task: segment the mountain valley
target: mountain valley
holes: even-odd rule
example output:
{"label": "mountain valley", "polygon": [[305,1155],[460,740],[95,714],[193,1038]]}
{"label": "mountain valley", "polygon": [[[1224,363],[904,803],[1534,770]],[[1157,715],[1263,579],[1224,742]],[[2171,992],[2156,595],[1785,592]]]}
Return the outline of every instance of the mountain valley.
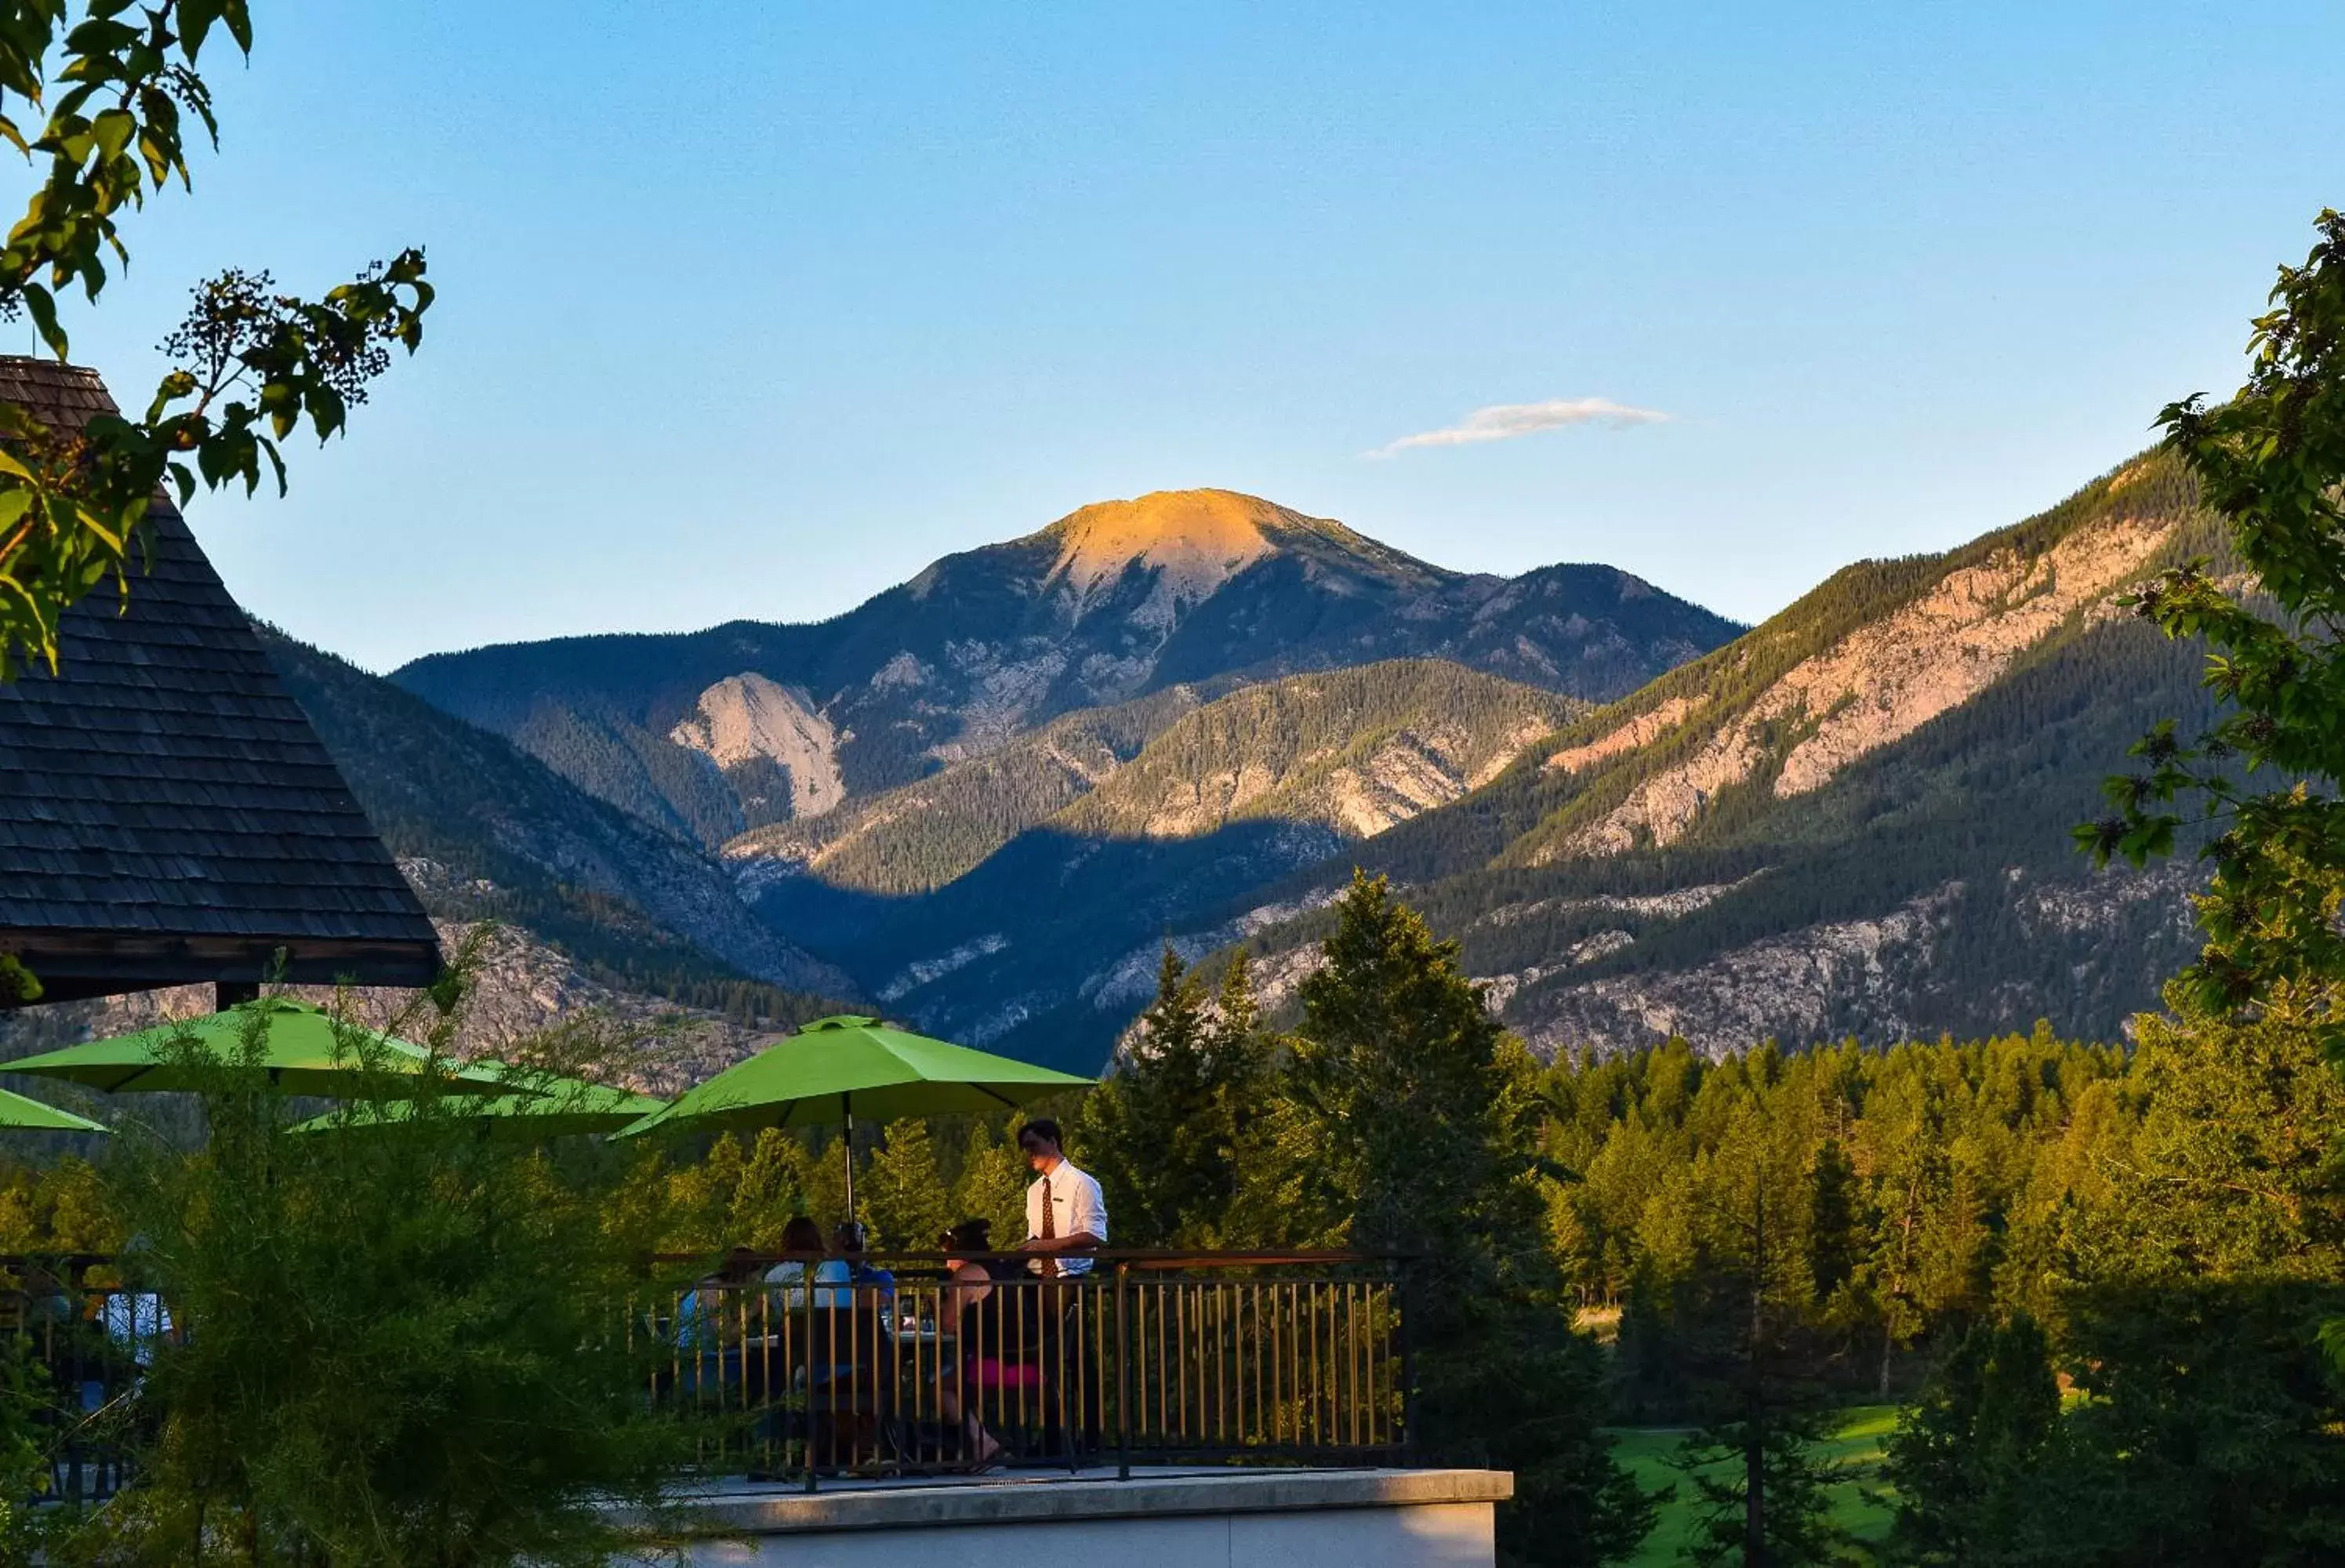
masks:
{"label": "mountain valley", "polygon": [[[688,636],[588,638],[431,657],[381,682],[289,643],[279,656],[369,808],[444,916],[499,912],[620,976],[674,968],[873,1003],[927,1029],[1064,1066],[1094,1067],[1148,994],[1165,943],[1196,961],[1244,944],[1274,1007],[1310,968],[1325,906],[1356,865],[1389,874],[1462,950],[1500,1014],[1539,1051],[1618,1050],[1676,1034],[1713,1053],[1771,1035],[1789,1043],[2030,1027],[2112,1037],[2193,947],[2188,861],[2142,874],[2093,874],[2068,844],[2129,742],[2160,716],[2205,717],[2197,654],[2165,642],[2111,603],[2130,582],[2216,540],[2179,470],[2155,454],[2122,466],[2048,511],[1940,555],[1854,564],[1748,632],[1605,567],[1556,567],[1508,581],[1444,572],[1329,522],[1226,491],[1180,492],[1083,509],[1034,536],[949,558],[842,618],[813,627],[734,625]],[[462,759],[470,794],[417,761],[427,751]]]}

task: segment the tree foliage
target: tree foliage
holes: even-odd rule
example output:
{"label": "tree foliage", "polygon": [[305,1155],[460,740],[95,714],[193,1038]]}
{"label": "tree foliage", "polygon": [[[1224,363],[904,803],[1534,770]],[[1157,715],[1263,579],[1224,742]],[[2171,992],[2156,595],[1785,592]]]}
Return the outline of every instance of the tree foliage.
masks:
{"label": "tree foliage", "polygon": [[1886,1473],[1903,1501],[1894,1533],[1901,1557],[1918,1563],[1975,1564],[1982,1568],[2059,1563],[2070,1543],[2047,1481],[2073,1472],[2075,1458],[2063,1421],[2049,1338],[2033,1319],[2021,1312],[2004,1324],[1983,1320],[1966,1331],[1935,1367],[1916,1401],[1903,1411],[1886,1452]]}
{"label": "tree foliage", "polygon": [[1321,969],[1302,986],[1303,1017],[1288,1046],[1277,1162],[1289,1172],[1302,1239],[1417,1255],[1406,1312],[1419,1388],[1414,1416],[1419,1453],[1457,1462],[1494,1462],[1517,1473],[1518,1506],[1509,1512],[1503,1550],[1525,1562],[1591,1563],[1629,1551],[1650,1526],[1653,1504],[1613,1462],[1600,1431],[1600,1373],[1593,1344],[1572,1331],[1546,1228],[1548,1168],[1539,1150],[1539,1106],[1529,1057],[1491,1017],[1480,991],[1457,967],[1456,945],[1439,941],[1381,878],[1358,875],[1341,904]]}
{"label": "tree foliage", "polygon": [[481,1132],[448,1103],[445,1017],[430,1032],[436,1056],[419,1083],[390,1073],[375,1036],[345,1029],[343,1048],[381,1093],[418,1093],[413,1118],[384,1125],[352,1108],[346,1125],[326,1132],[294,1132],[295,1110],[256,1068],[266,1016],[256,1008],[238,1060],[218,1067],[192,1041],[173,1047],[202,1077],[209,1141],[195,1155],[150,1142],[121,1160],[114,1188],[131,1239],[126,1267],[168,1307],[176,1334],[157,1349],[139,1398],[147,1435],[133,1492],[95,1517],[76,1551],[96,1561],[215,1562],[316,1563],[348,1564],[601,1563],[616,1542],[601,1505],[614,1498],[655,1508],[684,1434],[645,1409],[632,1338],[616,1316],[639,1280],[604,1228],[601,1179],[591,1165]]}
{"label": "tree foliage", "polygon": [[1263,1123],[1274,1092],[1268,1041],[1259,1029],[1246,963],[1242,954],[1230,962],[1215,996],[1209,999],[1202,982],[1169,946],[1163,953],[1156,998],[1140,1020],[1133,1042],[1099,1088],[1087,1097],[1081,1119],[1078,1153],[1102,1184],[1119,1245],[1203,1247],[1243,1245],[1266,1239],[1247,1201],[1249,1168],[1258,1155],[1254,1134]]}
{"label": "tree foliage", "polygon": [[[420,248],[369,267],[315,301],[279,293],[267,273],[228,272],[198,287],[188,319],[163,345],[175,364],[137,417],[96,416],[80,430],[53,429],[24,408],[0,408],[0,682],[27,656],[56,668],[58,616],[107,581],[125,595],[139,561],[150,501],[168,482],[183,505],[196,490],[239,482],[250,493],[267,470],[282,491],[286,479],[279,444],[305,424],[322,440],[340,432],[394,345],[414,350],[432,297]],[[77,21],[68,0],[9,0],[0,10],[0,133],[43,175],[0,250],[0,319],[28,314],[48,349],[63,360],[70,351],[59,297],[75,288],[95,305],[114,267],[129,265],[120,219],[172,184],[190,188],[190,134],[216,139],[217,126],[198,62],[217,29],[249,55],[253,35],[247,0],[87,0]]]}
{"label": "tree foliage", "polygon": [[2205,820],[2216,827],[2203,852],[2216,874],[2198,908],[2208,945],[2184,979],[2197,1005],[2213,1008],[2281,1007],[2331,1017],[2330,986],[2345,978],[2340,910],[2345,900],[2345,216],[2329,209],[2318,220],[2320,239],[2302,266],[2281,268],[2269,312],[2254,321],[2249,382],[2222,405],[2195,395],[2163,410],[2166,441],[2198,479],[2205,503],[2221,516],[2248,582],[2225,582],[2203,559],[2169,571],[2131,602],[2172,639],[2202,638],[2208,647],[2205,681],[2228,711],[2198,734],[2188,737],[2169,720],[2133,747],[2142,768],[2106,782],[2114,814],[2076,831],[2100,862],[2120,855],[2137,863],[2172,852],[2188,823]]}

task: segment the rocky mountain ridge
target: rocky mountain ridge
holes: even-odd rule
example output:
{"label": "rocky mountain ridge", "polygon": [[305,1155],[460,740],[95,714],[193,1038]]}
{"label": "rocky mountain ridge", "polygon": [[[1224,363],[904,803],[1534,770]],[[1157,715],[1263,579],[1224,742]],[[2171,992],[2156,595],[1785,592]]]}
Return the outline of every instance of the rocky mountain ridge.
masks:
{"label": "rocky mountain ridge", "polygon": [[[2197,946],[2186,896],[2200,874],[2188,859],[2145,873],[2095,873],[2072,851],[2068,825],[2098,814],[2100,777],[2125,765],[2125,746],[2160,717],[2202,723],[2210,712],[2196,651],[2168,643],[2111,603],[2126,587],[2180,556],[2219,551],[2219,535],[2171,460],[2155,454],[2123,466],[2045,514],[1942,556],[1855,566],[1731,645],[1584,719],[1477,794],[1364,845],[1355,858],[1400,879],[1463,950],[1503,1016],[1540,1050],[1622,1049],[1679,1033],[1713,1054],[1771,1035],[1791,1045],[1852,1033],[1869,1039],[2027,1027],[2042,1016],[2073,1035],[2113,1037]],[[1250,934],[1267,975],[1307,973],[1315,924],[1307,915]],[[1324,897],[1348,867],[1329,866],[1268,891],[1285,903]]]}
{"label": "rocky mountain ridge", "polygon": [[509,737],[583,788],[678,836],[713,846],[774,822],[798,821],[1004,749],[1064,713],[1116,705],[1184,685],[1207,697],[1288,674],[1403,657],[1438,657],[1583,700],[1613,698],[1735,634],[1735,625],[1609,567],[1550,566],[1514,579],[1456,572],[1416,560],[1343,526],[1233,491],[1172,491],[1086,507],[1024,538],[946,557],[842,616],[817,625],[728,624],[694,634],[568,639],[428,656],[396,672],[392,679],[450,713]]}
{"label": "rocky mountain ridge", "polygon": [[[594,976],[566,954],[514,926],[501,925],[480,932],[471,986],[449,1048],[459,1057],[512,1059],[517,1047],[555,1027],[601,1027],[618,1037],[610,1064],[628,1086],[660,1095],[676,1093],[749,1054],[770,1031],[715,1008],[682,1005]],[[198,985],[15,1009],[0,1015],[0,1061],[211,1013],[218,1004],[211,986]],[[321,1007],[347,1007],[347,1017],[363,1026],[420,1034],[432,1024],[429,1006],[410,991],[361,988],[340,995],[331,986],[298,986],[286,993]],[[464,921],[435,920],[444,949],[453,955],[477,929]]]}

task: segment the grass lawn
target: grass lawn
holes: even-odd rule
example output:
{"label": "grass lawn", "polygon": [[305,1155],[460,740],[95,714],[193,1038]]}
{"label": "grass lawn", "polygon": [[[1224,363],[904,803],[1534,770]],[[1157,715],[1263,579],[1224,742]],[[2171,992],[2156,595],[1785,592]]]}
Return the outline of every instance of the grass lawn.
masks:
{"label": "grass lawn", "polygon": [[[1860,1489],[1884,1490],[1877,1472],[1883,1442],[1894,1427],[1896,1406],[1857,1406],[1842,1412],[1841,1423],[1823,1448],[1844,1477],[1830,1488],[1833,1519],[1863,1547],[1883,1540],[1892,1518],[1890,1507],[1862,1496]],[[1690,1539],[1699,1512],[1690,1482],[1669,1463],[1685,1432],[1682,1429],[1622,1428],[1612,1431],[1616,1455],[1648,1492],[1677,1482],[1680,1495],[1663,1502],[1656,1527],[1630,1563],[1638,1568],[1655,1568],[1681,1562],[1679,1550]]]}

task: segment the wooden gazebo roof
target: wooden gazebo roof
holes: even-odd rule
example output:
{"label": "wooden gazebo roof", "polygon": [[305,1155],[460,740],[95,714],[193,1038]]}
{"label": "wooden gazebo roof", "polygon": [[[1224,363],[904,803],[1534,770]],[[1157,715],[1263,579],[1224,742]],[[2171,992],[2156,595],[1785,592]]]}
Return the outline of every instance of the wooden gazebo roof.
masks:
{"label": "wooden gazebo roof", "polygon": [[[16,955],[55,1000],[208,980],[239,992],[260,980],[278,949],[286,951],[288,980],[414,986],[431,982],[441,958],[431,922],[176,508],[159,497],[154,506],[151,570],[133,576],[126,609],[109,587],[92,593],[65,617],[60,674],[35,667],[0,688],[0,951]],[[114,407],[95,372],[41,359],[0,357],[0,398],[57,427]]]}

